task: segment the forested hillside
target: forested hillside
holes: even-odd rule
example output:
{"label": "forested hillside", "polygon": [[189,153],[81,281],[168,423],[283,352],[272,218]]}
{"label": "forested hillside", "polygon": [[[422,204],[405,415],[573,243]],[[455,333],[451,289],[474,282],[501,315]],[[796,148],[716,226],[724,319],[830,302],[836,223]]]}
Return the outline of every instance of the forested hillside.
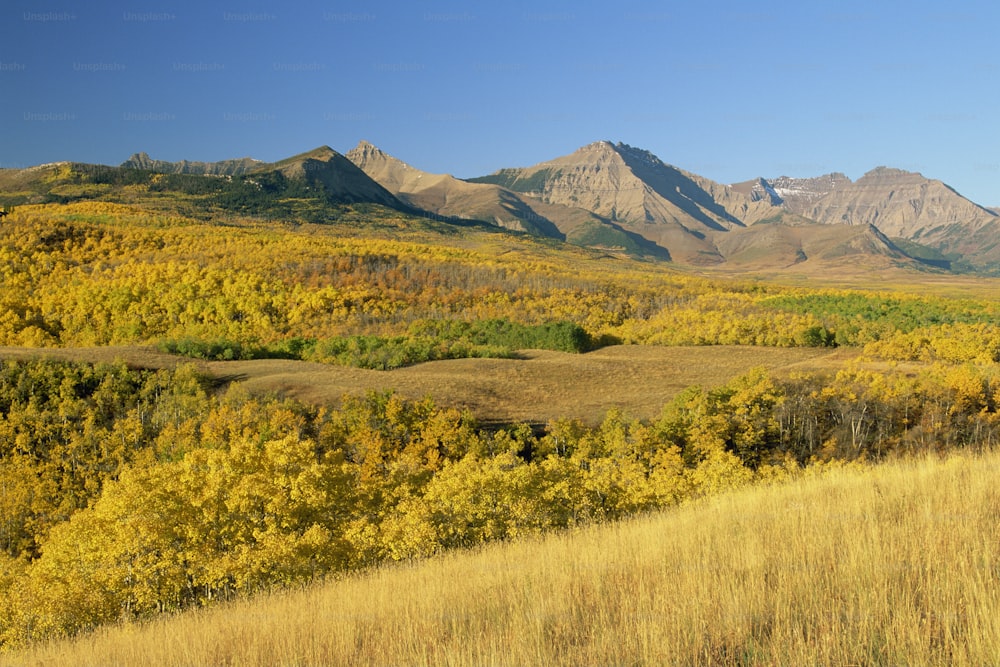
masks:
{"label": "forested hillside", "polygon": [[224,663],[249,667],[436,664],[521,666],[636,665],[992,665],[997,663],[1000,602],[996,594],[1000,545],[996,483],[1000,452],[921,456],[877,465],[824,466],[780,482],[741,489],[634,518],[448,553],[424,561],[386,565],[324,582],[140,623],[124,623],[71,639],[0,654],[3,667],[103,667],[107,665],[180,667]]}
{"label": "forested hillside", "polygon": [[290,224],[234,215],[204,221],[144,195],[134,203],[84,202],[19,205],[0,225],[0,345],[55,346],[149,345],[198,358],[229,359],[271,356],[384,369],[447,357],[515,355],[518,349],[537,347],[580,353],[611,343],[662,345],[852,346],[863,351],[861,361],[836,371],[776,378],[759,369],[719,387],[693,387],[646,421],[612,410],[594,423],[558,418],[536,431],[523,424],[481,426],[473,415],[388,393],[348,396],[336,408],[250,394],[237,382],[220,389],[189,365],[163,370],[44,361],[2,362],[0,377],[0,642],[9,646],[319,578],[387,561],[429,556],[443,550],[623,517],[759,481],[784,479],[812,466],[961,447],[987,448],[998,438],[998,300],[982,296],[982,287],[909,290],[906,273],[880,291],[794,287],[752,278],[709,278],[642,261],[501,232],[344,205],[335,222]]}
{"label": "forested hillside", "polygon": [[[993,327],[1000,306],[995,300],[943,298],[898,287],[880,292],[790,288],[755,280],[712,280],[672,269],[662,263],[643,262],[497,231],[463,228],[395,213],[345,208],[338,223],[290,225],[236,217],[210,223],[144,206],[97,202],[19,206],[0,226],[0,344],[46,346],[157,343],[197,355],[341,357],[343,341],[353,338],[356,348],[424,343],[433,348],[386,364],[421,360],[421,355],[490,353],[486,348],[547,347],[580,351],[603,342],[672,344],[859,345],[878,343],[878,353],[891,358],[966,360],[992,358],[997,350]],[[900,280],[921,280],[920,274],[899,274]]]}

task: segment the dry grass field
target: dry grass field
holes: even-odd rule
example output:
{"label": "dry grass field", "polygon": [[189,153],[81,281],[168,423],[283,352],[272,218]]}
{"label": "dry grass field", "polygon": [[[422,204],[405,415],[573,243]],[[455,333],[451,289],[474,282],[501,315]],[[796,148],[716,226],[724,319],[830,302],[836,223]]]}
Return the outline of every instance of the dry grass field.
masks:
{"label": "dry grass field", "polygon": [[[718,386],[758,365],[778,374],[792,370],[834,369],[857,357],[855,349],[777,348],[738,346],[666,347],[638,346],[613,346],[582,355],[548,351],[524,351],[519,359],[463,359],[429,362],[390,371],[376,371],[289,360],[263,360],[196,363],[207,373],[223,383],[243,382],[250,391],[273,392],[313,403],[335,403],[346,394],[360,394],[369,389],[396,390],[406,398],[420,399],[430,395],[439,406],[466,408],[484,422],[516,422],[542,423],[561,417],[575,417],[589,423],[599,422],[609,408],[619,407],[635,418],[654,418],[676,393],[691,385]],[[139,347],[97,347],[66,349],[0,348],[0,359],[51,358],[97,362],[123,361],[137,367],[160,368],[192,361]]]}
{"label": "dry grass field", "polygon": [[979,456],[961,455],[804,475],[778,486],[753,488],[701,500],[658,515],[446,555],[423,562],[381,569],[296,592],[279,593],[148,623],[106,628],[71,643],[42,644],[27,652],[0,654],[0,665],[27,667],[162,665],[520,665],[1000,665],[1000,453]]}

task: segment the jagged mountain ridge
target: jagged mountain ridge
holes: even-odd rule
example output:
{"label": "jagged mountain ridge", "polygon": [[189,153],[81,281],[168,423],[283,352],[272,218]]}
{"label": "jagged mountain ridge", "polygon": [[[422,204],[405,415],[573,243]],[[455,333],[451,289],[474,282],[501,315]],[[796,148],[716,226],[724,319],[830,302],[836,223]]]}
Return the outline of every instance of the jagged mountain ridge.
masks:
{"label": "jagged mountain ridge", "polygon": [[643,237],[628,231],[608,219],[583,208],[551,203],[528,197],[496,184],[464,181],[449,175],[434,174],[420,170],[388,154],[366,141],[362,141],[345,156],[396,196],[413,206],[440,216],[464,218],[586,246],[619,247],[636,254],[670,259],[668,251]]}
{"label": "jagged mountain ridge", "polygon": [[996,214],[968,200],[941,181],[929,179],[918,173],[883,167],[879,167],[868,172],[855,182],[831,191],[800,210],[801,214],[821,222],[841,222],[847,224],[874,224],[889,236],[916,240],[929,235],[936,241],[941,237],[934,232],[938,228],[957,224],[967,226],[974,225],[978,228],[995,218]]}
{"label": "jagged mountain ridge", "polygon": [[[731,263],[782,268],[806,262],[811,258],[838,258],[853,253],[851,244],[870,249],[873,256],[904,263],[913,262],[904,252],[873,232],[851,230],[827,231],[792,229],[816,224],[783,206],[780,197],[754,192],[752,187],[727,186],[667,164],[650,152],[619,143],[604,141],[589,144],[571,154],[526,168],[508,168],[470,181],[498,184],[544,202],[577,205],[620,223],[623,227],[665,248],[679,262],[697,265]],[[803,242],[811,234],[817,242]],[[856,239],[868,235],[863,244]],[[766,230],[757,226],[768,222]]]}
{"label": "jagged mountain ridge", "polygon": [[908,243],[917,243],[950,258],[959,259],[968,265],[982,267],[1000,263],[1000,248],[996,248],[1000,217],[996,212],[972,202],[941,181],[927,178],[918,173],[878,166],[853,182],[843,174],[836,173],[809,179],[782,178],[761,180],[735,185],[753,196],[766,196],[786,210],[824,224],[873,225],[888,237]]}
{"label": "jagged mountain ridge", "polygon": [[119,166],[125,168],[138,169],[163,173],[191,174],[204,175],[241,175],[257,169],[265,163],[249,157],[212,162],[186,161],[172,162],[154,159],[144,152],[134,154]]}
{"label": "jagged mountain ridge", "polygon": [[[650,152],[623,144],[604,141],[590,144],[571,154],[530,167],[502,170],[490,176],[466,181],[417,169],[363,141],[345,156],[326,146],[271,164],[259,163],[246,174],[278,172],[288,179],[320,184],[330,202],[373,202],[403,210],[421,210],[448,219],[478,220],[497,226],[586,245],[657,257],[695,265],[748,262],[757,265],[787,266],[832,254],[800,240],[804,232],[745,231],[736,239],[721,241],[724,235],[763,223],[788,226],[808,225],[810,221],[789,208],[789,191],[804,189],[790,178],[773,185],[763,178],[753,187],[728,186],[666,164]],[[832,232],[813,235],[845,248],[846,238],[858,232],[844,232],[841,240]],[[872,254],[905,260],[906,254],[891,245]],[[824,179],[836,185],[847,177]],[[883,242],[876,238],[866,248]]]}
{"label": "jagged mountain ridge", "polygon": [[833,173],[810,178],[797,178],[785,176],[774,178],[761,178],[733,185],[733,189],[748,195],[755,201],[764,200],[776,206],[783,206],[791,211],[804,216],[810,205],[834,191],[852,185],[851,179],[841,173]]}

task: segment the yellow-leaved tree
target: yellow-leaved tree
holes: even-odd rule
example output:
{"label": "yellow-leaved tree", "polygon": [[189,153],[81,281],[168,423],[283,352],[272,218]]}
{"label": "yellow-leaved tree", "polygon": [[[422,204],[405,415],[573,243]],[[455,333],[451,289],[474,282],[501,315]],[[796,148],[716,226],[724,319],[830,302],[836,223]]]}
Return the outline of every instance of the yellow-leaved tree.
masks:
{"label": "yellow-leaved tree", "polygon": [[45,636],[89,628],[120,617],[143,616],[221,597],[309,580],[318,574],[345,567],[349,546],[339,537],[354,499],[353,476],[339,452],[320,452],[315,442],[289,435],[270,441],[242,437],[219,449],[199,449],[186,453],[182,459],[131,468],[106,487],[98,502],[53,529],[38,559],[28,566],[9,615],[17,621],[2,630],[2,642],[14,644]]}

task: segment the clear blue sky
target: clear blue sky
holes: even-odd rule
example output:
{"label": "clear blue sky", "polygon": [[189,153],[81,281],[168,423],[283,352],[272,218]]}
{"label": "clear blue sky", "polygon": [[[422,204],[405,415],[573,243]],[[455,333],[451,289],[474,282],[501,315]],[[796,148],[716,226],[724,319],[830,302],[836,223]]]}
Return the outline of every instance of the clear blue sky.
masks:
{"label": "clear blue sky", "polygon": [[1000,205],[1000,13],[996,2],[856,1],[782,2],[506,2],[500,3],[291,1],[286,3],[182,1],[103,2],[5,0],[0,17],[0,167],[20,167],[64,159],[117,165],[138,150],[165,160],[211,160],[247,156],[272,161],[325,144],[345,153],[363,138],[421,169],[467,177],[550,159],[602,138],[648,149],[667,162],[724,183],[777,175],[812,176],[838,170],[855,179],[874,166],[889,165],[939,178],[982,205]]}

